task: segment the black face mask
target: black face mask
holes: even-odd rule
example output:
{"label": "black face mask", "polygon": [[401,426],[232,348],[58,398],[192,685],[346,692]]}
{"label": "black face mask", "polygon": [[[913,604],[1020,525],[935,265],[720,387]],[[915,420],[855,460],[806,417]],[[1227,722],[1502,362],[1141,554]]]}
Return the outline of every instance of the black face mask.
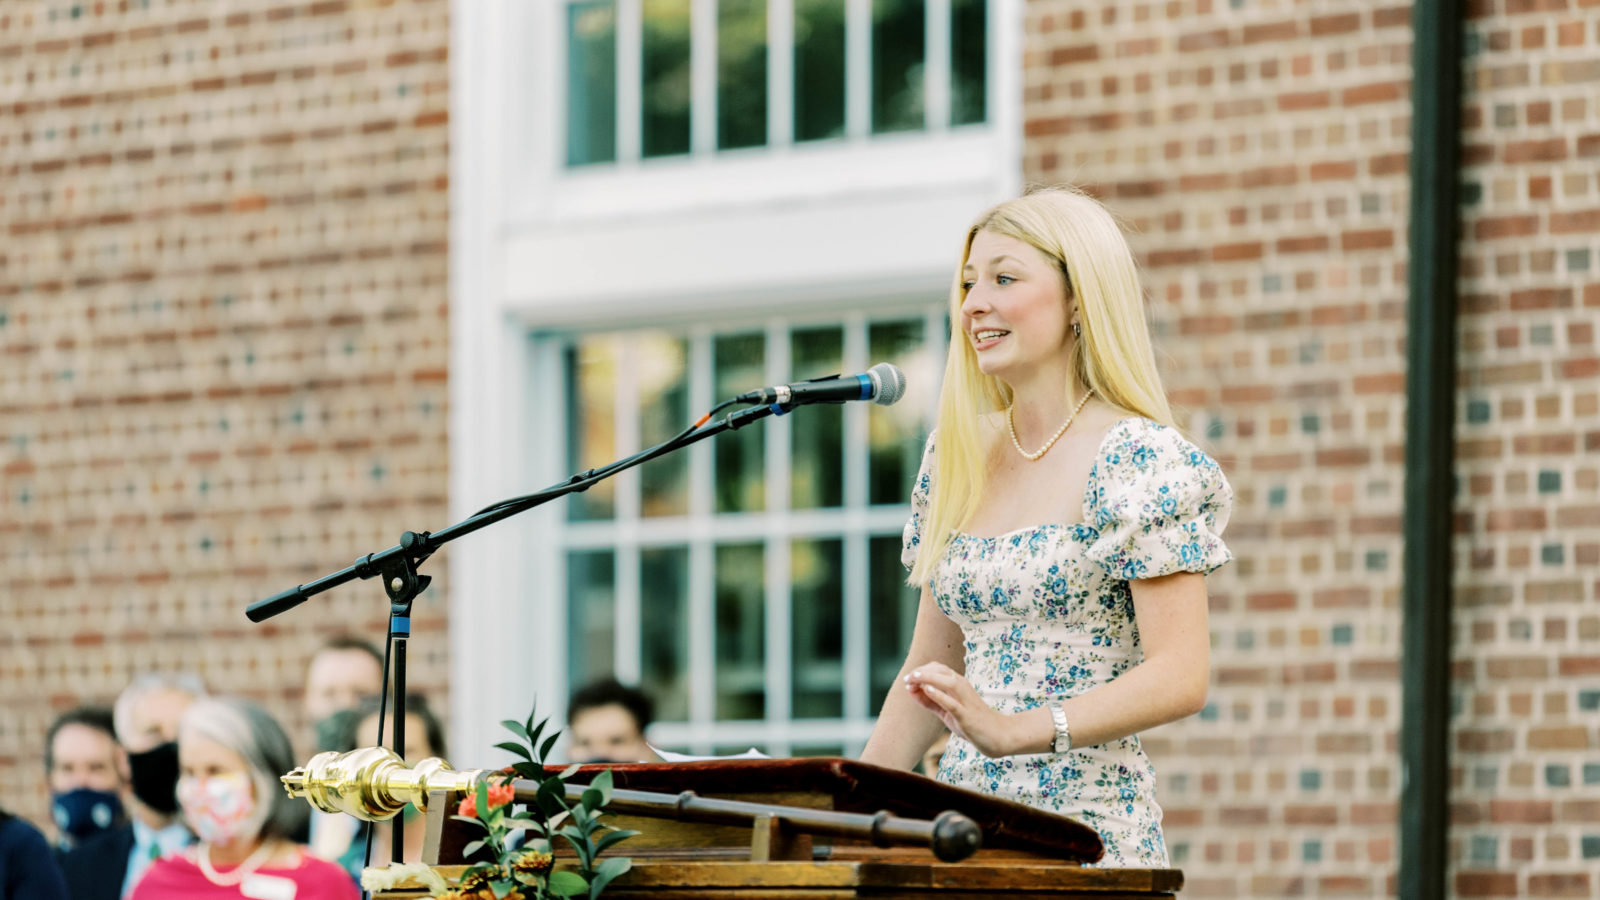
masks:
{"label": "black face mask", "polygon": [[131,788],[136,798],[156,812],[166,815],[175,814],[180,808],[175,794],[179,773],[178,745],[174,740],[157,746],[142,753],[128,755],[131,778]]}

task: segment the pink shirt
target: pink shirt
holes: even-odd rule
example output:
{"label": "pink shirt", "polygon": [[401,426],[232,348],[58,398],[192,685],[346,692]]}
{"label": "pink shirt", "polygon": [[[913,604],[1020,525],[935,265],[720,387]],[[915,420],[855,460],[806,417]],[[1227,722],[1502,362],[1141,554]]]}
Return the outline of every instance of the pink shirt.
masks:
{"label": "pink shirt", "polygon": [[[244,898],[248,900],[358,900],[360,892],[350,875],[339,865],[302,853],[298,865],[289,868],[263,866],[233,885],[216,885],[209,880],[188,853],[168,856],[155,862],[135,887],[128,900],[185,900],[189,898]],[[217,866],[214,870],[225,877],[233,868]]]}

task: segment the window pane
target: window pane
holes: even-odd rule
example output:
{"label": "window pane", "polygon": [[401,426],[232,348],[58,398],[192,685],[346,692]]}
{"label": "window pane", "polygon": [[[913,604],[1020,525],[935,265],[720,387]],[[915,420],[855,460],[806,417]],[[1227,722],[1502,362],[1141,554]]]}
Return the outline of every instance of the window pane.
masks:
{"label": "window pane", "polygon": [[794,134],[796,142],[840,137],[844,134],[846,93],[845,82],[846,54],[845,31],[845,0],[794,0]]}
{"label": "window pane", "polygon": [[950,121],[952,125],[983,123],[986,119],[987,67],[987,0],[951,0],[951,100]]}
{"label": "window pane", "polygon": [[[714,479],[718,512],[761,511],[765,506],[764,429],[760,427],[747,427],[737,431],[721,434],[714,439]],[[714,392],[719,401],[762,386],[764,370],[764,338],[759,334],[717,337],[713,342]]]}
{"label": "window pane", "polygon": [[[635,348],[641,423],[641,449],[659,444],[682,431],[689,423],[687,383],[688,342],[680,338],[646,334],[641,336]],[[641,515],[646,516],[684,515],[688,509],[688,453],[679,451],[653,460],[640,466],[641,498]]]}
{"label": "window pane", "polygon": [[[576,472],[600,466],[615,460],[618,456],[615,431],[615,401],[620,339],[615,335],[597,335],[584,338],[565,354],[569,389],[567,420],[568,451],[567,470]],[[568,495],[566,499],[568,518],[575,521],[613,518],[615,514],[615,480],[609,478],[582,492]]]}
{"label": "window pane", "polygon": [[[912,481],[918,469],[926,435],[922,412],[911,403],[904,402],[890,407],[870,406],[868,419],[869,451],[868,478],[868,502],[874,504],[906,503],[909,499]],[[869,358],[875,362],[888,361],[906,371],[933,371],[934,367],[916,364],[917,355],[926,352],[924,323],[920,320],[904,320],[871,324],[868,335]]]}
{"label": "window pane", "polygon": [[567,162],[571,165],[616,161],[615,119],[616,115],[616,16],[613,0],[581,0],[568,6],[567,35],[568,68],[567,123]]}
{"label": "window pane", "polygon": [[[841,506],[843,501],[843,431],[844,411],[843,405],[817,404],[796,412],[790,431],[793,458],[790,469],[791,506],[797,509]],[[791,380],[803,380],[841,373],[844,335],[841,328],[794,330],[791,339]]]}
{"label": "window pane", "polygon": [[686,547],[644,549],[640,556],[640,596],[645,624],[640,635],[642,679],[656,703],[657,719],[669,721],[684,721],[689,717],[688,648],[688,564]]}
{"label": "window pane", "polygon": [[791,603],[792,713],[795,718],[837,718],[843,713],[842,615],[842,541],[836,539],[815,541],[800,540],[791,543]]}
{"label": "window pane", "polygon": [[715,635],[715,718],[722,720],[760,719],[765,716],[765,669],[764,547],[760,544],[720,545],[715,552],[715,596],[716,612]]}
{"label": "window pane", "polygon": [[791,752],[791,757],[842,757],[846,755],[843,746],[839,744],[809,744],[805,745],[795,745]]}
{"label": "window pane", "polygon": [[723,149],[761,146],[767,142],[767,0],[718,0],[718,59],[717,90],[718,147]]}
{"label": "window pane", "polygon": [[911,634],[920,594],[905,583],[906,572],[900,563],[901,537],[897,535],[872,538],[869,543],[870,580],[869,585],[869,709],[877,710],[891,688],[909,650]]}
{"label": "window pane", "polygon": [[873,0],[872,55],[872,131],[876,133],[917,130],[924,126],[925,0]]}
{"label": "window pane", "polygon": [[642,4],[643,28],[641,53],[642,85],[642,155],[646,158],[689,153],[691,146],[691,53],[690,0],[645,0]]}
{"label": "window pane", "polygon": [[608,550],[568,552],[567,559],[568,593],[567,603],[568,619],[567,635],[569,684],[576,687],[596,679],[614,676],[615,578],[614,552]]}

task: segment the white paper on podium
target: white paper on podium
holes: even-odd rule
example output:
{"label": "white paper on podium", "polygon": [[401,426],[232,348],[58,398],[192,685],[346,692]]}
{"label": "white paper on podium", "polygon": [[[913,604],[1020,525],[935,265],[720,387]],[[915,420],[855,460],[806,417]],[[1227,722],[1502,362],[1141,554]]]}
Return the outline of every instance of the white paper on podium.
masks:
{"label": "white paper on podium", "polygon": [[651,745],[651,750],[664,762],[670,763],[740,759],[768,759],[772,758],[752,747],[742,754],[716,756],[702,756],[674,753]]}

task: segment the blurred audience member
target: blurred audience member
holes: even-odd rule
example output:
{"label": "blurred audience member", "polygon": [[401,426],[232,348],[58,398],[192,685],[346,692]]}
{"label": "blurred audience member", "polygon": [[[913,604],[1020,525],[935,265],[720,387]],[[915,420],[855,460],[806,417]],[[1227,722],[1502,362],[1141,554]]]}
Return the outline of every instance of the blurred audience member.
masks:
{"label": "blurred audience member", "polygon": [[[443,725],[422,695],[409,694],[405,706],[405,759],[410,766],[430,757],[445,757],[447,752]],[[338,860],[358,881],[362,867],[367,864],[365,840],[360,837],[362,822],[342,814],[331,814],[332,818],[348,823],[348,828],[318,827],[316,831],[319,842],[312,850],[324,858]],[[420,862],[427,824],[419,810],[408,803],[396,820],[375,824],[370,865],[383,866],[392,860],[392,831],[396,821],[403,823],[403,862]],[[381,746],[392,746],[393,708],[389,710],[384,722],[383,735],[379,735],[379,698],[369,696],[354,710],[347,733],[342,743],[350,748]],[[335,832],[345,835],[344,846],[336,846],[332,836]]]}
{"label": "blurred audience member", "polygon": [[57,831],[57,846],[62,851],[122,824],[124,820],[122,792],[126,786],[126,763],[116,742],[112,711],[104,707],[83,706],[64,713],[51,724],[46,736],[44,760],[48,786],[52,797],[52,814]]}
{"label": "blurred audience member", "polygon": [[62,858],[62,868],[73,900],[112,900],[127,896],[152,862],[164,854],[175,852],[191,843],[194,838],[179,818],[175,791],[178,774],[177,730],[179,720],[191,702],[205,694],[203,684],[193,675],[148,674],[137,678],[118,696],[113,711],[115,731],[127,763],[131,798],[128,803],[129,823],[82,841]]}
{"label": "blurred audience member", "polygon": [[304,701],[305,714],[315,727],[315,750],[350,749],[334,746],[348,730],[348,724],[336,718],[338,712],[354,708],[365,697],[378,695],[383,689],[383,654],[370,643],[355,636],[341,635],[328,640],[313,654],[307,668]]}
{"label": "blurred audience member", "polygon": [[0,808],[0,898],[15,898],[19,900],[67,900],[69,895],[60,870],[43,834],[31,824]]}
{"label": "blurred audience member", "polygon": [[653,719],[653,701],[639,689],[622,685],[614,679],[604,679],[582,687],[572,695],[568,705],[568,718],[570,745],[568,756],[571,762],[654,762],[658,759],[646,741],[645,733]]}
{"label": "blurred audience member", "polygon": [[304,817],[304,801],[290,799],[281,787],[280,776],[294,767],[293,750],[285,730],[263,709],[249,701],[227,698],[198,699],[183,715],[178,734],[180,773],[176,791],[184,817],[200,839],[192,848],[158,859],[134,888],[131,900],[178,900],[182,898],[293,898],[297,900],[349,900],[360,895],[355,883],[338,866],[314,857],[286,837]]}

